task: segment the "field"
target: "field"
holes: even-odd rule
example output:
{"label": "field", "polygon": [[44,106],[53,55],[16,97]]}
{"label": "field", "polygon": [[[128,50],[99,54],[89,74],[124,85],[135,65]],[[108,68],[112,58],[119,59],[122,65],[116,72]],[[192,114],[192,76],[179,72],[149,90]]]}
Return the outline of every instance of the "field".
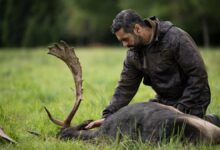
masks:
{"label": "field", "polygon": [[[56,139],[55,136],[59,128],[50,122],[42,106],[47,106],[56,118],[64,119],[69,112],[75,99],[74,94],[74,86],[72,77],[70,72],[66,65],[61,61],[54,57],[46,54],[47,52],[46,48],[40,48],[36,49],[21,49],[18,51],[14,49],[0,49],[0,127],[4,128],[4,131],[19,143],[15,145],[6,143],[0,140],[0,149],[18,149],[22,150],[43,149],[103,149],[171,149],[219,149],[220,146],[209,146],[201,145],[196,147],[190,144],[184,146],[177,142],[172,141],[168,144],[156,145],[151,145],[138,142],[133,142],[127,139],[118,143],[99,140],[95,142],[71,141],[61,141]],[[107,106],[109,102],[119,79],[126,50],[113,47],[99,48],[77,48],[76,52],[82,64],[83,72],[84,99],[72,123],[74,125],[88,119],[97,119],[101,118],[102,110]],[[206,64],[207,69],[209,76],[209,81],[212,93],[212,100],[207,113],[215,113],[220,115],[220,62],[220,50],[214,49],[209,50],[202,50],[201,52]],[[155,95],[151,88],[141,85],[139,91],[131,103],[146,101]],[[35,131],[41,134],[40,137],[29,134],[27,130]]]}

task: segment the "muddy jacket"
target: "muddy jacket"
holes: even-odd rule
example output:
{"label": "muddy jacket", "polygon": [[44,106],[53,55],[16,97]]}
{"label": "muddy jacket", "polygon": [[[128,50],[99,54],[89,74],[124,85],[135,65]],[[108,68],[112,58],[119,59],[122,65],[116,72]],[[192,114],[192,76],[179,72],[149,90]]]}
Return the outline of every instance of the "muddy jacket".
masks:
{"label": "muddy jacket", "polygon": [[143,84],[150,86],[154,89],[157,95],[154,101],[173,106],[183,112],[195,115],[202,117],[205,113],[207,107],[210,102],[210,91],[208,83],[207,74],[203,61],[199,53],[196,45],[190,36],[184,31],[176,27],[169,21],[152,20],[156,22],[156,27],[154,39],[149,45],[142,47],[129,49],[125,60],[120,80],[110,103],[103,112],[103,118],[107,117],[129,103],[136,93],[141,82],[143,79]]}

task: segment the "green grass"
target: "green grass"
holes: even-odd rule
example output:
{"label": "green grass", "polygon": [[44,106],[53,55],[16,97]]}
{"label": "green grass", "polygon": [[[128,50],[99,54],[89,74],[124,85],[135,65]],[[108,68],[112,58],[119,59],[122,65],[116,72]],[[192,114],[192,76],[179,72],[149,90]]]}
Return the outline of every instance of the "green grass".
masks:
{"label": "green grass", "polygon": [[[139,142],[135,143],[128,140],[124,140],[117,144],[113,142],[107,142],[102,140],[91,143],[80,141],[61,141],[56,139],[55,136],[59,128],[49,121],[45,112],[42,106],[47,106],[54,116],[63,119],[69,112],[72,106],[74,99],[73,91],[74,87],[72,76],[66,65],[61,61],[54,57],[46,54],[47,50],[43,48],[33,50],[27,49],[22,49],[18,51],[11,49],[4,49],[0,50],[0,127],[3,127],[5,131],[19,143],[15,145],[5,143],[0,140],[0,149],[19,149],[23,150],[38,149],[123,149],[210,149],[219,149],[219,146],[209,146],[201,145],[197,147],[190,145],[183,146],[179,143],[175,142],[154,146]],[[88,119],[99,119],[103,110],[108,104],[114,91],[114,89],[120,76],[120,72],[122,68],[123,61],[126,51],[118,48],[109,47],[107,48],[77,48],[76,52],[82,64],[83,72],[84,99],[72,123],[74,125]],[[206,63],[213,100],[209,106],[208,113],[215,113],[220,115],[220,85],[219,87],[220,79],[220,50],[203,50],[202,54]],[[151,88],[141,85],[139,91],[131,103],[145,101],[155,95]],[[27,133],[27,129],[41,133],[42,137],[37,137]]]}

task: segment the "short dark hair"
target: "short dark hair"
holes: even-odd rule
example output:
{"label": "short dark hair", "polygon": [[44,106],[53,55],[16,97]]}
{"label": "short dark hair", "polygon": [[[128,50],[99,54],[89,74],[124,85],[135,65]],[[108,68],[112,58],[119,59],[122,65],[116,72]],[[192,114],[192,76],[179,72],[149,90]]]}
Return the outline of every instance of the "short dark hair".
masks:
{"label": "short dark hair", "polygon": [[138,15],[137,12],[131,9],[126,9],[128,10],[123,10],[119,13],[118,13],[113,21],[111,28],[112,33],[114,34],[122,28],[123,28],[125,32],[132,33],[133,33],[133,29],[135,24],[140,24],[142,26],[146,26],[146,25],[144,21],[141,17],[141,16]]}

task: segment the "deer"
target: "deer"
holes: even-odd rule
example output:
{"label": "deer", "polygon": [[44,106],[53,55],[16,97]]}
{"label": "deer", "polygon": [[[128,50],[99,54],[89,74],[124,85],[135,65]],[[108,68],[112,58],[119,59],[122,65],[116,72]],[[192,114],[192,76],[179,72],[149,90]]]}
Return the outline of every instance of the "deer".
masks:
{"label": "deer", "polygon": [[45,106],[45,109],[50,120],[55,124],[61,126],[61,128],[57,135],[58,139],[68,140],[72,139],[79,140],[88,140],[95,139],[99,137],[107,137],[111,139],[122,138],[127,136],[133,140],[140,140],[144,142],[156,143],[160,143],[165,140],[168,141],[172,138],[179,137],[181,141],[187,141],[191,142],[195,144],[199,143],[214,144],[220,144],[220,128],[209,122],[202,119],[198,117],[183,113],[171,106],[164,105],[156,102],[141,102],[132,104],[125,106],[110,116],[106,118],[103,124],[99,128],[90,130],[85,129],[85,126],[89,124],[93,120],[88,120],[78,125],[71,127],[71,122],[75,115],[80,104],[83,99],[82,73],[82,69],[78,58],[75,53],[74,48],[70,47],[66,42],[62,41],[54,44],[48,48],[49,50],[48,54],[55,56],[65,62],[69,68],[72,74],[74,80],[76,100],[71,111],[65,120],[63,121],[58,120],[53,117],[48,109]]}

